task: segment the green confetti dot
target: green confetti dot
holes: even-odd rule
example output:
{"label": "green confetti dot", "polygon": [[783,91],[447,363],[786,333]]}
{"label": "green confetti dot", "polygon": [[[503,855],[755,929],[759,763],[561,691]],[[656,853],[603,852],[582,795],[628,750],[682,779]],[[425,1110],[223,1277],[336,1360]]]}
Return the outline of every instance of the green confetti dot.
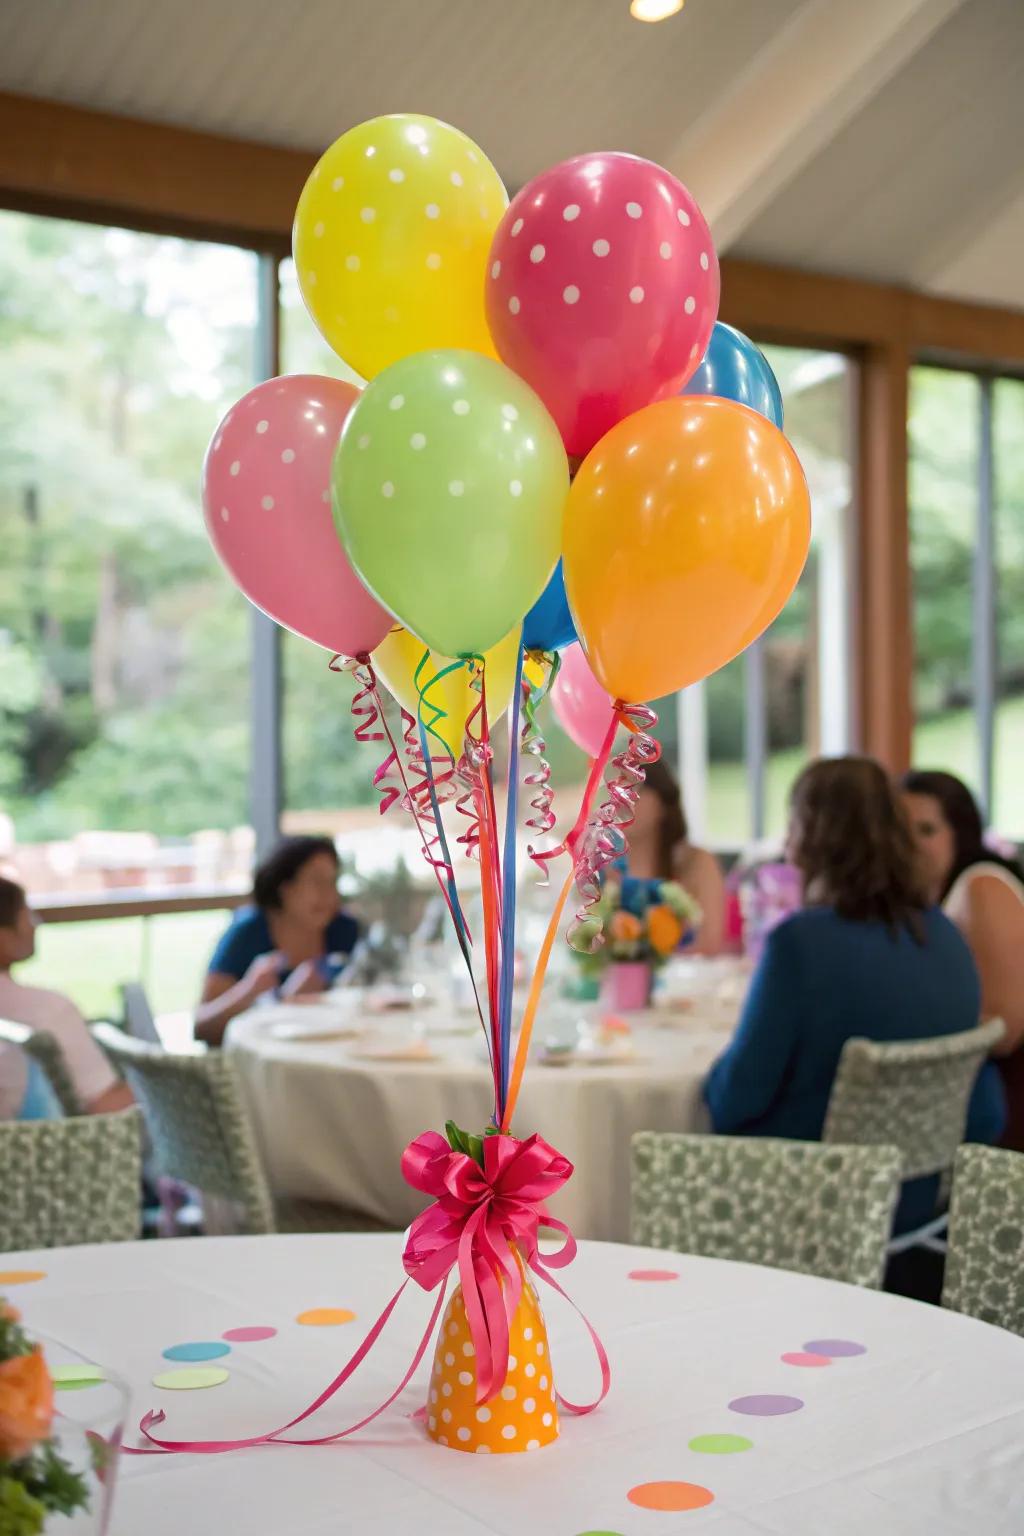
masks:
{"label": "green confetti dot", "polygon": [[753,1443],[749,1438],[727,1433],[700,1435],[689,1441],[689,1450],[699,1453],[722,1455],[744,1452],[753,1448]]}
{"label": "green confetti dot", "polygon": [[219,1367],[187,1367],[164,1372],[153,1377],[153,1385],[159,1388],[169,1390],[193,1390],[207,1388],[221,1384],[227,1380],[229,1375],[228,1371]]}
{"label": "green confetti dot", "polygon": [[101,1385],[105,1379],[104,1371],[96,1365],[84,1364],[68,1364],[53,1366],[50,1372],[55,1390],[59,1391],[80,1390]]}

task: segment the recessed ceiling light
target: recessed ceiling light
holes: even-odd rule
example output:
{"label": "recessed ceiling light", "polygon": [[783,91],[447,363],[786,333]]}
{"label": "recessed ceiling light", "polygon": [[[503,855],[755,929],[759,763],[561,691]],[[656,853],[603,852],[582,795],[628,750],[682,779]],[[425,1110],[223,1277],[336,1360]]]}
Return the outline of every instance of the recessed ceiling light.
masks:
{"label": "recessed ceiling light", "polygon": [[657,22],[668,18],[680,12],[686,0],[631,0],[630,13],[634,19],[646,22]]}

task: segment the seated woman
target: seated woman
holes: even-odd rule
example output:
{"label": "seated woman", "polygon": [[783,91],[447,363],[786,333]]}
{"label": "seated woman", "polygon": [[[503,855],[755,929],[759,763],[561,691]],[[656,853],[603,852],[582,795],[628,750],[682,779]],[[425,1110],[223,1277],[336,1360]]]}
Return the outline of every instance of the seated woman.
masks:
{"label": "seated woman", "polygon": [[995,1050],[1008,1099],[1008,1124],[1001,1144],[1024,1152],[1024,998],[1024,872],[1018,864],[985,847],[982,815],[968,788],[953,775],[942,772],[913,771],[903,778],[901,787],[929,893],[961,931],[971,950],[980,974],[983,1018],[1002,1018],[1007,1031]]}
{"label": "seated woman", "polygon": [[[31,958],[35,951],[35,922],[23,887],[14,880],[0,877],[0,1018],[54,1035],[59,1044],[79,1100],[89,1113],[106,1113],[126,1108],[134,1102],[130,1088],[119,1079],[92,1036],[81,1013],[72,1000],[61,992],[17,983],[11,973],[12,967]],[[30,1074],[34,1092],[38,1086],[35,1074]]]}
{"label": "seated woman", "polygon": [[[806,907],[769,933],[735,1036],[706,1079],[704,1092],[715,1132],[819,1140],[842,1048],[853,1035],[880,1041],[922,1039],[971,1030],[980,1020],[980,986],[970,952],[954,926],[928,899],[918,879],[910,831],[896,795],[881,767],[868,759],[844,758],[813,763],[801,774],[793,790],[788,854],[802,875]],[[973,1141],[994,1142],[1004,1126],[1005,1104],[999,1076],[990,1062],[982,1068],[971,1101],[966,1138]],[[897,1231],[908,1231],[930,1219],[935,1209],[938,1180],[931,1177],[906,1184],[896,1219]]]}
{"label": "seated woman", "polygon": [[214,951],[194,1021],[195,1038],[219,1046],[229,1021],[254,1003],[264,993],[275,989],[288,996],[325,990],[345,964],[360,934],[356,920],[341,911],[337,886],[340,862],[333,841],[327,837],[299,836],[286,838],[255,871],[252,905],[240,909]]}
{"label": "seated woman", "polygon": [[675,880],[698,902],[703,914],[696,941],[688,952],[712,956],[722,953],[725,947],[725,883],[718,861],[710,851],[692,845],[688,839],[688,829],[678,783],[669,768],[660,760],[647,768],[645,782],[639,794],[635,819],[628,831],[629,848],[628,874],[636,879]]}

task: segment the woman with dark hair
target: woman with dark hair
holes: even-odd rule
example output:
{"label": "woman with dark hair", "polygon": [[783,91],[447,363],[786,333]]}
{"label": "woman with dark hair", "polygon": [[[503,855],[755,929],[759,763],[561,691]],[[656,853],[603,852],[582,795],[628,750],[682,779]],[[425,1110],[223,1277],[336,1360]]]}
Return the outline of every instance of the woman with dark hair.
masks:
{"label": "woman with dark hair", "polygon": [[[923,1039],[969,1030],[980,1021],[980,987],[970,952],[953,924],[929,901],[918,876],[910,830],[890,781],[880,766],[869,759],[851,757],[812,763],[800,776],[792,792],[788,855],[802,876],[805,907],[770,932],[734,1039],[709,1073],[704,1092],[716,1132],[819,1140],[842,1048],[853,1035],[881,1041]],[[997,1072],[990,1063],[980,1073],[971,1101],[967,1139],[993,1142],[1002,1130],[1006,1110]],[[934,1215],[938,1180],[925,1179],[906,1184],[897,1216],[897,1230],[911,1230]]]}
{"label": "woman with dark hair", "polygon": [[951,774],[937,771],[913,771],[904,776],[900,787],[917,846],[922,873],[931,893],[968,942],[980,974],[983,1017],[1003,1019],[1006,1033],[995,1049],[1007,1094],[1009,1118],[1003,1144],[1024,1152],[1024,967],[1024,871],[1018,863],[985,846],[982,815],[967,786]]}
{"label": "woman with dark hair", "polygon": [[264,993],[275,989],[288,996],[325,990],[344,965],[358,939],[358,923],[341,911],[337,887],[339,862],[334,843],[327,837],[299,836],[284,839],[255,871],[252,905],[240,909],[214,951],[194,1021],[195,1038],[219,1046],[230,1020],[253,1004]]}
{"label": "woman with dark hair", "polygon": [[721,954],[725,943],[725,885],[721,869],[714,854],[689,842],[688,827],[677,780],[662,760],[647,767],[645,781],[638,797],[635,820],[629,830],[628,874],[635,878],[649,880],[672,880],[683,886],[699,905],[703,913],[696,941],[688,952],[709,955]]}

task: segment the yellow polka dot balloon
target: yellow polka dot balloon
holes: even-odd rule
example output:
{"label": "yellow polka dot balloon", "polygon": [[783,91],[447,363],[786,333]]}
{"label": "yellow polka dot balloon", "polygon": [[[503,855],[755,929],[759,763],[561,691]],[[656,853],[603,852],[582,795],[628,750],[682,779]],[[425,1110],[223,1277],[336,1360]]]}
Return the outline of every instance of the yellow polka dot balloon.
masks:
{"label": "yellow polka dot balloon", "polygon": [[509,200],[496,170],[473,141],[452,126],[428,116],[397,114],[372,119],[343,134],[321,157],[302,191],[294,221],[293,248],[299,284],[306,306],[325,339],[348,364],[367,380],[404,355],[437,347],[463,348],[495,356],[484,314],[485,272],[491,240]]}
{"label": "yellow polka dot balloon", "polygon": [[559,1435],[559,1417],[546,1328],[534,1286],[526,1280],[511,1327],[508,1371],[501,1391],[484,1406],[476,1402],[475,1355],[460,1285],[448,1305],[437,1343],[426,1408],[427,1433],[437,1444],[472,1453],[496,1454],[537,1450],[553,1442]]}

